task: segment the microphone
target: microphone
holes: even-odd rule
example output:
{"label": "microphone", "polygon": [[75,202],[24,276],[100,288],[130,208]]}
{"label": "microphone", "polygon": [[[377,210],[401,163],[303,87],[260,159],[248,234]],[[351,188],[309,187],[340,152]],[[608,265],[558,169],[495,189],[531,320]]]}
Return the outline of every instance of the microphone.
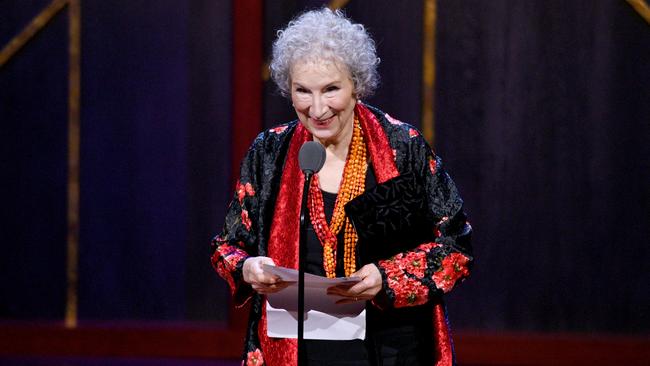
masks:
{"label": "microphone", "polygon": [[310,175],[318,172],[323,166],[325,162],[326,158],[326,153],[324,147],[320,143],[313,141],[308,141],[301,146],[299,153],[299,164],[300,168],[306,175],[309,174]]}
{"label": "microphone", "polygon": [[326,161],[326,153],[324,147],[319,143],[314,141],[304,142],[300,149],[298,158],[300,168],[304,174],[304,182],[300,215],[300,234],[298,255],[299,259],[298,300],[298,327],[297,332],[298,354],[298,366],[303,366],[307,363],[304,341],[304,320],[305,302],[304,279],[306,260],[307,245],[306,241],[307,231],[307,221],[306,217],[309,189],[313,174],[318,173]]}

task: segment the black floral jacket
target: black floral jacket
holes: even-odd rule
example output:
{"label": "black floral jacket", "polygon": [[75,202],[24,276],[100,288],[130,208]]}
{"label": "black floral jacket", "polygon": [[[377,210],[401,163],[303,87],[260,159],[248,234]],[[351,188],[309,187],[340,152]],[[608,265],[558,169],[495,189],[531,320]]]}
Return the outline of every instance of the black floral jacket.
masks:
{"label": "black floral jacket", "polygon": [[[379,297],[387,300],[381,305],[397,308],[424,304],[451,290],[456,284],[468,276],[473,258],[470,242],[471,229],[463,211],[463,203],[453,182],[443,169],[441,159],[435,155],[419,131],[408,124],[399,121],[373,107],[365,106],[375,115],[388,139],[397,168],[400,173],[412,171],[424,178],[429,206],[437,222],[435,241],[423,243],[414,249],[380,261],[376,263],[382,275],[383,287]],[[262,132],[254,141],[241,165],[241,172],[233,198],[228,208],[223,231],[211,241],[211,261],[216,270],[229,284],[236,304],[241,305],[252,299],[251,315],[243,358],[250,360],[262,359],[257,330],[262,311],[263,297],[255,293],[242,279],[243,261],[250,256],[267,256],[267,244],[282,171],[290,140],[298,122],[294,121]]]}

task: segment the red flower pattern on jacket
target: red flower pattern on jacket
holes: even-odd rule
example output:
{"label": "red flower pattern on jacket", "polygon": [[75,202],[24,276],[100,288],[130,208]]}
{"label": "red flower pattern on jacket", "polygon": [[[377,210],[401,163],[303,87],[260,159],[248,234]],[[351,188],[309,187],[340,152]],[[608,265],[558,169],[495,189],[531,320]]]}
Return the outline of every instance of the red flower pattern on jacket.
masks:
{"label": "red flower pattern on jacket", "polygon": [[429,157],[429,168],[432,174],[435,175],[437,167],[437,163],[435,159],[433,157]]}
{"label": "red flower pattern on jacket", "polygon": [[243,209],[242,209],[241,213],[241,217],[243,225],[247,228],[246,229],[250,231],[250,230],[252,223],[249,217],[248,212],[247,210]]}
{"label": "red flower pattern on jacket", "polygon": [[[399,307],[419,305],[427,302],[430,288],[421,281],[427,274],[427,255],[435,248],[441,248],[442,244],[434,242],[430,242],[419,245],[416,250],[399,253],[387,260],[379,261],[378,265],[385,272],[387,285],[395,295],[394,307]],[[452,253],[443,258],[439,269],[433,274],[432,278],[436,287],[446,293],[452,289],[457,281],[469,276],[468,264],[470,259],[460,253]],[[440,221],[443,222],[448,218],[444,218]]]}
{"label": "red flower pattern on jacket", "polygon": [[405,253],[400,253],[388,260],[378,261],[385,273],[387,278],[387,284],[393,291],[395,295],[394,307],[414,306],[426,303],[428,300],[429,289],[419,281],[408,276],[407,272],[416,276],[423,277],[426,266],[426,257],[425,252],[409,252]]}
{"label": "red flower pattern on jacket", "polygon": [[412,128],[410,128],[409,131],[409,137],[412,138],[419,136],[419,135],[418,131]]}
{"label": "red flower pattern on jacket", "polygon": [[250,182],[242,184],[239,180],[236,185],[236,192],[238,200],[242,207],[241,216],[242,225],[243,224],[247,230],[250,230],[252,224],[249,215],[248,210],[244,209],[243,204],[244,198],[249,196],[252,197],[255,195],[255,190]]}
{"label": "red flower pattern on jacket", "polygon": [[236,269],[239,262],[248,257],[248,254],[242,249],[234,245],[229,244],[222,238],[217,238],[214,240],[222,242],[217,247],[211,259],[213,265],[220,276],[226,280],[230,287],[232,292],[236,289],[236,285],[232,276]]}
{"label": "red flower pattern on jacket", "polygon": [[442,234],[439,228],[443,223],[449,219],[446,215],[445,217],[442,217],[440,221],[436,224],[435,231],[435,236],[437,237],[441,237],[442,235]]}
{"label": "red flower pattern on jacket", "polygon": [[236,185],[236,191],[237,195],[240,205],[244,204],[243,203],[243,199],[247,196],[251,196],[251,197],[255,195],[255,191],[251,183],[242,184],[242,183],[238,181]]}
{"label": "red flower pattern on jacket", "polygon": [[401,270],[410,273],[420,278],[424,277],[424,273],[427,266],[426,257],[426,252],[418,251],[411,251],[404,254],[402,253],[398,254],[394,257],[394,261],[398,266]]}
{"label": "red flower pattern on jacket", "polygon": [[288,127],[289,126],[285,125],[283,126],[275,127],[268,130],[273,133],[279,134],[285,131]]}
{"label": "red flower pattern on jacket", "polygon": [[439,270],[434,273],[433,280],[437,287],[445,293],[449,292],[454,286],[457,281],[466,277],[469,275],[468,262],[469,264],[469,258],[459,253],[451,253],[443,259]]}
{"label": "red flower pattern on jacket", "polygon": [[425,253],[429,253],[434,247],[439,247],[443,246],[439,243],[431,242],[429,243],[425,243],[418,246],[418,249],[424,251]]}
{"label": "red flower pattern on jacket", "polygon": [[414,306],[423,304],[428,301],[428,297],[429,289],[418,280],[408,277],[406,277],[396,285],[393,289],[396,295],[394,305],[396,308],[408,306]]}
{"label": "red flower pattern on jacket", "polygon": [[255,192],[251,184],[252,183],[247,183],[243,186],[245,187],[246,194],[250,196],[254,196],[255,194]]}
{"label": "red flower pattern on jacket", "polygon": [[[256,348],[255,351],[248,352],[246,361],[245,366],[259,366],[264,365],[264,361],[260,349]],[[242,365],[244,365],[244,363],[242,360]]]}

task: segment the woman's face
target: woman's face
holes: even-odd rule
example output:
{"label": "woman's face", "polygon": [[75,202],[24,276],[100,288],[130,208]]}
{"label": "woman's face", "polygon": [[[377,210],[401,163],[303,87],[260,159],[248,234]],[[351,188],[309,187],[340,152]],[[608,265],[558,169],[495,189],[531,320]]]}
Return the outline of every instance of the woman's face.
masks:
{"label": "woman's face", "polygon": [[353,130],[354,110],[357,101],[354,95],[354,86],[347,68],[339,63],[320,60],[322,61],[313,61],[299,62],[293,65],[291,72],[291,97],[294,108],[300,121],[314,137],[317,141],[326,146],[343,142],[350,138]]}

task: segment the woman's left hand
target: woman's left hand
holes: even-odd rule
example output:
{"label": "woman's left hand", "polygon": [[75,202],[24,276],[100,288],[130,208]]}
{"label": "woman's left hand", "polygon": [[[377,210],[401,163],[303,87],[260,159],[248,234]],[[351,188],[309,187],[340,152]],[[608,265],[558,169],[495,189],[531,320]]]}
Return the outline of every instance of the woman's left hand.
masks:
{"label": "woman's left hand", "polygon": [[353,277],[360,277],[361,281],[351,286],[336,286],[328,288],[327,294],[344,297],[337,302],[337,304],[351,303],[357,301],[364,301],[373,299],[377,293],[382,289],[382,279],[381,274],[378,269],[374,264],[367,264],[350,276]]}

